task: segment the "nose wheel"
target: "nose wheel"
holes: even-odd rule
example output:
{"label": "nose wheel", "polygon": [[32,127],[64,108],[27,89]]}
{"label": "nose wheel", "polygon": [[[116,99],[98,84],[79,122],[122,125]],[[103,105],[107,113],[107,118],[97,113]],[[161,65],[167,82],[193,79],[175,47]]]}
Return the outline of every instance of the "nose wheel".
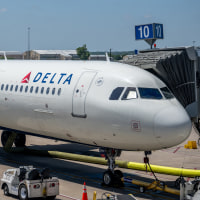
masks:
{"label": "nose wheel", "polygon": [[105,171],[103,175],[103,185],[108,186],[123,186],[121,179],[123,177],[123,173],[119,170],[114,170],[116,166],[115,163],[115,161],[116,157],[121,155],[121,150],[111,149],[105,149],[106,160],[108,160],[108,170]]}

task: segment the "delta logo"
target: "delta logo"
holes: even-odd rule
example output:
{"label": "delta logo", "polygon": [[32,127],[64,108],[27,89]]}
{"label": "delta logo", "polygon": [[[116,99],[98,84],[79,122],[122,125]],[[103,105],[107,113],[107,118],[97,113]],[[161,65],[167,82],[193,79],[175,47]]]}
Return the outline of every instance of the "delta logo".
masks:
{"label": "delta logo", "polygon": [[[66,84],[66,82],[69,86],[70,85],[73,75],[73,74],[61,73],[60,74],[54,73],[46,73],[38,72],[33,79],[33,82],[36,83],[36,82],[41,83],[48,83],[53,84],[55,83],[60,84]],[[22,79],[21,83],[29,83],[31,74],[31,72],[30,72]]]}
{"label": "delta logo", "polygon": [[29,83],[31,72],[30,72],[22,79],[21,83]]}

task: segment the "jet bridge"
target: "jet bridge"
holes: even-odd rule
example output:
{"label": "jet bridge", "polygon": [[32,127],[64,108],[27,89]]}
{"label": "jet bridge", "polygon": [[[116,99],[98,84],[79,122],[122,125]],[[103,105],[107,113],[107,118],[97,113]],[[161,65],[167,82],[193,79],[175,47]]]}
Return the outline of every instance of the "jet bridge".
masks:
{"label": "jet bridge", "polygon": [[197,126],[198,130],[200,130],[199,126],[200,112],[200,94],[199,96],[200,88],[200,48],[190,47],[181,47],[179,48],[175,48],[155,49],[140,51],[140,53],[136,55],[128,56],[125,57],[123,62],[140,67],[151,72],[164,81],[171,90],[175,96],[177,98],[187,111],[192,120]]}

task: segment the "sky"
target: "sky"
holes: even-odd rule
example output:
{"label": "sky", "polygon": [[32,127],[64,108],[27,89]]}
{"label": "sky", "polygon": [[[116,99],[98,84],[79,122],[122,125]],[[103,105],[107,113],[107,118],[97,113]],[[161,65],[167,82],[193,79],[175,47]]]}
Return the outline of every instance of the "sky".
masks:
{"label": "sky", "polygon": [[30,49],[47,50],[51,49],[56,50],[61,49],[72,50],[86,44],[89,51],[109,51],[110,47],[114,51],[131,51],[136,49],[140,50],[149,48],[149,45],[144,41],[135,41],[135,26],[142,24],[160,23],[163,24],[164,34],[164,39],[156,40],[157,48],[188,46],[200,46],[200,0],[0,0],[0,51],[20,51],[25,52],[28,48],[28,27],[30,27]]}

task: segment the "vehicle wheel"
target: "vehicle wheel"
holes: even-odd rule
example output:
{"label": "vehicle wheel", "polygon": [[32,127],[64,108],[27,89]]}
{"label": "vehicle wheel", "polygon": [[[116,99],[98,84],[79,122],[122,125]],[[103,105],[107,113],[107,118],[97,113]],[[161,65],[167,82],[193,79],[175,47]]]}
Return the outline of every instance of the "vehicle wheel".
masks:
{"label": "vehicle wheel", "polygon": [[103,183],[107,186],[108,186],[112,185],[113,179],[113,173],[109,170],[108,170],[104,172],[103,177]]}
{"label": "vehicle wheel", "polygon": [[6,183],[3,188],[4,194],[5,196],[9,196],[9,189]]}
{"label": "vehicle wheel", "polygon": [[22,200],[28,200],[28,192],[27,187],[23,184],[19,186],[19,192],[18,190],[19,195],[19,199]]}
{"label": "vehicle wheel", "polygon": [[7,131],[3,131],[1,137],[1,142],[3,146],[4,147],[11,133],[12,132]]}
{"label": "vehicle wheel", "polygon": [[49,200],[53,200],[57,197],[55,196],[50,196],[45,199]]}
{"label": "vehicle wheel", "polygon": [[145,191],[145,187],[144,186],[140,186],[139,190],[140,190],[141,193],[144,193]]}
{"label": "vehicle wheel", "polygon": [[26,142],[26,136],[23,134],[17,134],[16,138],[15,139],[14,143],[16,147],[24,147]]}

